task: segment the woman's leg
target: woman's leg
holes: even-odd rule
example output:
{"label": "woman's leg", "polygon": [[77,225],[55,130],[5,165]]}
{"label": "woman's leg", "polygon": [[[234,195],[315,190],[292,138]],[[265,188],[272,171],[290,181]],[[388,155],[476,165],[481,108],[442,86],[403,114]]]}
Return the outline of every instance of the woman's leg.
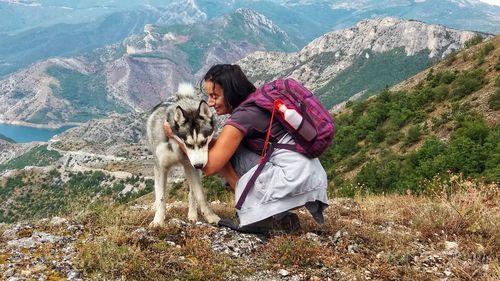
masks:
{"label": "woman's leg", "polygon": [[223,169],[219,171],[219,173],[226,181],[229,184],[231,192],[234,193],[235,191],[236,184],[240,177],[236,172],[230,162],[228,162],[223,168]]}

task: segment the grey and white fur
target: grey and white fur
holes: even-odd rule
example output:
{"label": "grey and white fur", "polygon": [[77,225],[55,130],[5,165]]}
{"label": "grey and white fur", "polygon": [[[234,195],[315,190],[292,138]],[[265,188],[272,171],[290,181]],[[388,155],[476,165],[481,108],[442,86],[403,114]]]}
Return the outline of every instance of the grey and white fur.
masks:
{"label": "grey and white fur", "polygon": [[[215,225],[220,219],[211,209],[206,199],[201,182],[201,169],[205,166],[208,160],[208,145],[215,130],[215,116],[206,102],[196,97],[194,87],[190,84],[180,84],[178,92],[176,96],[177,100],[171,104],[161,104],[154,108],[147,121],[147,131],[148,145],[154,156],[155,162],[154,166],[155,188],[155,215],[153,220],[150,224],[151,227],[164,226],[166,208],[165,203],[168,170],[174,165],[179,164],[183,166],[189,186],[188,199],[189,203],[188,220],[194,222],[198,220],[198,213],[198,205],[206,221]],[[173,138],[166,137],[163,127],[165,120],[169,123],[173,133]],[[185,147],[186,153],[182,152],[180,145]]]}

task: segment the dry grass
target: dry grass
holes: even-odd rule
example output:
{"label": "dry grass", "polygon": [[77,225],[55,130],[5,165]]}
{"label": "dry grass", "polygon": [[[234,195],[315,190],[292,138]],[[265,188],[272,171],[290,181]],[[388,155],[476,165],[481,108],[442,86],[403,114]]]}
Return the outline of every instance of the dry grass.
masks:
{"label": "dry grass", "polygon": [[[335,199],[327,210],[326,224],[319,227],[304,210],[298,210],[303,230],[290,234],[277,234],[265,238],[265,243],[250,254],[238,258],[213,250],[210,244],[211,238],[218,232],[217,228],[204,225],[181,226],[169,224],[165,227],[148,231],[147,226],[154,212],[122,206],[103,205],[80,218],[86,228],[85,235],[79,243],[79,265],[86,279],[163,280],[239,280],[253,276],[280,280],[279,269],[286,269],[290,275],[297,275],[302,280],[322,280],[328,277],[338,280],[366,280],[438,280],[448,276],[448,280],[500,280],[500,192],[497,184],[484,185],[457,175],[448,180],[437,178],[424,184],[429,194],[425,196],[397,195],[360,197],[353,199]],[[214,205],[215,212],[224,217],[234,217],[234,210],[231,204]],[[170,209],[167,219],[176,218],[186,220],[187,207],[181,206]],[[238,240],[238,234],[234,233],[231,239]],[[450,249],[450,243],[457,246]]]}
{"label": "dry grass", "polygon": [[[155,279],[166,280],[220,280],[220,277],[229,272],[228,267],[232,262],[226,257],[212,252],[207,242],[199,238],[207,235],[213,228],[194,227],[185,229],[179,226],[169,224],[163,228],[157,228],[150,232],[144,229],[152,219],[152,213],[141,210],[132,210],[124,206],[101,206],[101,208],[84,215],[83,220],[85,224],[91,231],[81,242],[79,248],[80,253],[79,264],[87,278],[94,279],[118,279],[123,278],[127,280],[150,280]],[[169,215],[174,217],[181,213],[188,213],[184,208],[173,208]]]}

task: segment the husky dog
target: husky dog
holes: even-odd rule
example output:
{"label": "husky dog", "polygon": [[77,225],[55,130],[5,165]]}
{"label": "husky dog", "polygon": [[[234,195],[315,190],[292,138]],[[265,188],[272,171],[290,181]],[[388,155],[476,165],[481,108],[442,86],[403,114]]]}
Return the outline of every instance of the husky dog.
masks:
{"label": "husky dog", "polygon": [[[206,102],[197,98],[192,85],[188,84],[180,84],[175,103],[169,104],[161,104],[155,107],[147,122],[147,131],[148,145],[155,158],[154,170],[155,182],[155,215],[153,220],[150,224],[151,227],[164,226],[165,213],[166,209],[165,202],[165,191],[168,171],[171,166],[179,163],[183,166],[189,186],[189,192],[188,196],[189,204],[188,219],[193,222],[198,220],[198,214],[197,210],[198,204],[207,222],[215,225],[220,219],[211,209],[207,203],[201,182],[201,174],[199,170],[205,166],[208,160],[208,145],[215,130],[215,117]],[[173,138],[166,137],[163,127],[165,120],[169,123],[173,133]],[[186,153],[182,151],[180,145],[184,146]]]}

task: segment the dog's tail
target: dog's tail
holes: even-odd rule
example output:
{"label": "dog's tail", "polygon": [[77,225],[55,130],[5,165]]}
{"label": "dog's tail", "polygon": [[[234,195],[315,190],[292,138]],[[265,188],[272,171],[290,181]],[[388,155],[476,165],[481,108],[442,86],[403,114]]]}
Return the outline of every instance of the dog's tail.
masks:
{"label": "dog's tail", "polygon": [[182,82],[184,83],[180,83],[178,87],[178,91],[177,95],[179,99],[184,98],[192,98],[196,97],[195,92],[194,86],[192,84]]}

